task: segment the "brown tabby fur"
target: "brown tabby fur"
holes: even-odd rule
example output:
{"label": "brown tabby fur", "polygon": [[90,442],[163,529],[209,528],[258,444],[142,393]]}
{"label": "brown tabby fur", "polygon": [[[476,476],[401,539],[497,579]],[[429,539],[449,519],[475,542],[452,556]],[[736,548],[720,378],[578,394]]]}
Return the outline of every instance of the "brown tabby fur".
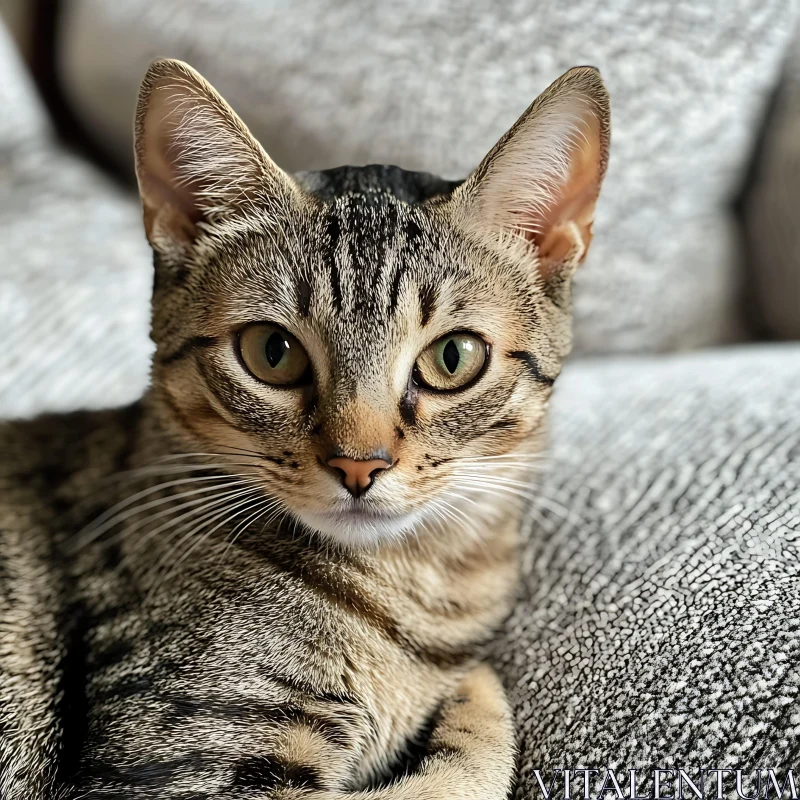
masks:
{"label": "brown tabby fur", "polygon": [[[498,800],[507,796],[513,778],[514,740],[510,713],[499,679],[476,659],[514,597],[517,531],[530,473],[543,446],[546,403],[569,346],[569,279],[586,252],[608,149],[608,102],[599,75],[591,68],[572,69],[537,100],[466,182],[458,184],[389,167],[346,168],[289,177],[276,167],[217,93],[185,64],[165,60],[152,65],[143,85],[137,117],[137,165],[146,229],[155,253],[152,388],[131,408],[9,423],[0,428],[0,793],[3,798],[279,798],[391,800]],[[259,320],[280,324],[301,341],[314,365],[313,384],[295,389],[269,387],[250,376],[236,356],[236,331]],[[408,377],[419,351],[443,335],[457,330],[477,331],[491,346],[488,363],[478,381],[460,391],[436,395]],[[331,454],[361,459],[388,452],[393,464],[362,499],[352,499],[324,463]]]}

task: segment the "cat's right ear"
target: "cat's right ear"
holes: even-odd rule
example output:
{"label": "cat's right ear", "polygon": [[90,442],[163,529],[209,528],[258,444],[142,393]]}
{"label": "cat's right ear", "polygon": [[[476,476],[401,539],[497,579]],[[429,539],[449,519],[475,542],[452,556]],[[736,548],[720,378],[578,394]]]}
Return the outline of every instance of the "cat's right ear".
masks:
{"label": "cat's right ear", "polygon": [[147,236],[153,246],[160,250],[177,246],[184,251],[191,246],[198,232],[197,224],[206,221],[220,221],[259,208],[274,212],[301,193],[294,181],[272,161],[238,116],[209,83],[186,63],[164,58],[151,64],[140,89],[135,124],[135,161]]}

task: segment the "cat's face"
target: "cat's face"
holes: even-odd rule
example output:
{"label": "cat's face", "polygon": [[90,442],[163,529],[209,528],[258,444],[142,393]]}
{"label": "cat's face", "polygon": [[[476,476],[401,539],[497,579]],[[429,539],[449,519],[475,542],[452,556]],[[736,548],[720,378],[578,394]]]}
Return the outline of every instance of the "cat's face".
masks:
{"label": "cat's face", "polygon": [[[154,392],[169,426],[189,450],[219,455],[263,484],[265,494],[311,529],[348,544],[374,543],[443,521],[476,521],[475,510],[515,502],[522,493],[515,482],[534,458],[551,387],[569,347],[569,280],[590,242],[591,216],[605,167],[608,136],[607,107],[600,80],[592,70],[573,71],[533,106],[466,183],[458,185],[392,168],[347,168],[289,178],[270,161],[230,110],[198,75],[176,62],[158,62],[143,85],[137,128],[137,165],[149,237],[158,257],[152,333],[157,345],[153,372]],[[512,172],[518,172],[522,190],[514,192]],[[530,152],[537,137],[540,153]]]}

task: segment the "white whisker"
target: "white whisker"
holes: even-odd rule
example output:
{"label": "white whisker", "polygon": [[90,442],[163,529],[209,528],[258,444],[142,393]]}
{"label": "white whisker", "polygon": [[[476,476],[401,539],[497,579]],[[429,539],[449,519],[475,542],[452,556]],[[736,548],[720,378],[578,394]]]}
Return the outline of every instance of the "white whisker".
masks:
{"label": "white whisker", "polygon": [[[249,476],[242,477],[226,474],[227,475],[194,477],[165,482],[138,492],[113,506],[85,527],[75,535],[74,544],[78,548],[86,546],[102,536],[107,530],[141,512],[173,501],[178,497],[185,497],[218,490],[226,487],[244,483]],[[156,492],[180,485],[203,483],[225,480],[229,482],[221,485],[206,486],[186,492],[168,495],[131,508],[131,504]]]}
{"label": "white whisker", "polygon": [[[173,527],[185,519],[204,514],[209,511],[215,511],[222,505],[244,495],[250,494],[259,495],[258,487],[239,488],[211,498],[202,498],[198,500],[187,502],[160,513],[173,513],[193,504],[202,504],[152,530],[148,530],[143,536],[137,539],[136,546],[140,548],[149,541],[160,533]],[[156,514],[147,518],[131,528],[125,530],[125,535],[128,536],[148,522],[152,522]]]}
{"label": "white whisker", "polygon": [[[147,595],[148,601],[158,589],[192,553],[196,548],[227,523],[236,518],[250,507],[251,497],[246,497],[231,506],[223,508],[219,513],[213,514],[202,523],[191,528],[170,550],[167,555],[160,559],[155,566],[156,572],[162,572],[162,576],[156,578]],[[165,573],[160,565],[168,561],[171,556],[182,548],[185,543],[190,542],[191,538],[195,540],[171,566]],[[207,528],[221,519],[213,528]],[[198,535],[205,530],[202,536]],[[177,536],[181,532],[175,532]]]}
{"label": "white whisker", "polygon": [[245,531],[250,524],[255,522],[277,507],[279,508],[282,504],[281,500],[274,498],[267,498],[264,503],[259,504],[255,513],[238,524],[232,531],[230,535],[230,539],[219,561],[223,561],[227,554],[241,534]]}

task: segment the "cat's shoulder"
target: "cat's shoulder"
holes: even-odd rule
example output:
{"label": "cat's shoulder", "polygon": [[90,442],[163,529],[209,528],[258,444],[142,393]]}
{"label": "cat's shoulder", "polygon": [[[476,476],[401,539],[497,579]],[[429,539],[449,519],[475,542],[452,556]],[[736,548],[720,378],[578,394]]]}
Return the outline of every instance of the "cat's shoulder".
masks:
{"label": "cat's shoulder", "polygon": [[[120,408],[98,411],[79,411],[57,414],[45,414],[29,419],[0,421],[0,483],[4,489],[0,503],[21,502],[23,497],[39,496],[46,499],[65,487],[89,476],[124,468],[124,462],[132,448],[138,432],[142,411],[140,402]],[[70,494],[80,493],[80,486],[72,486]]]}

